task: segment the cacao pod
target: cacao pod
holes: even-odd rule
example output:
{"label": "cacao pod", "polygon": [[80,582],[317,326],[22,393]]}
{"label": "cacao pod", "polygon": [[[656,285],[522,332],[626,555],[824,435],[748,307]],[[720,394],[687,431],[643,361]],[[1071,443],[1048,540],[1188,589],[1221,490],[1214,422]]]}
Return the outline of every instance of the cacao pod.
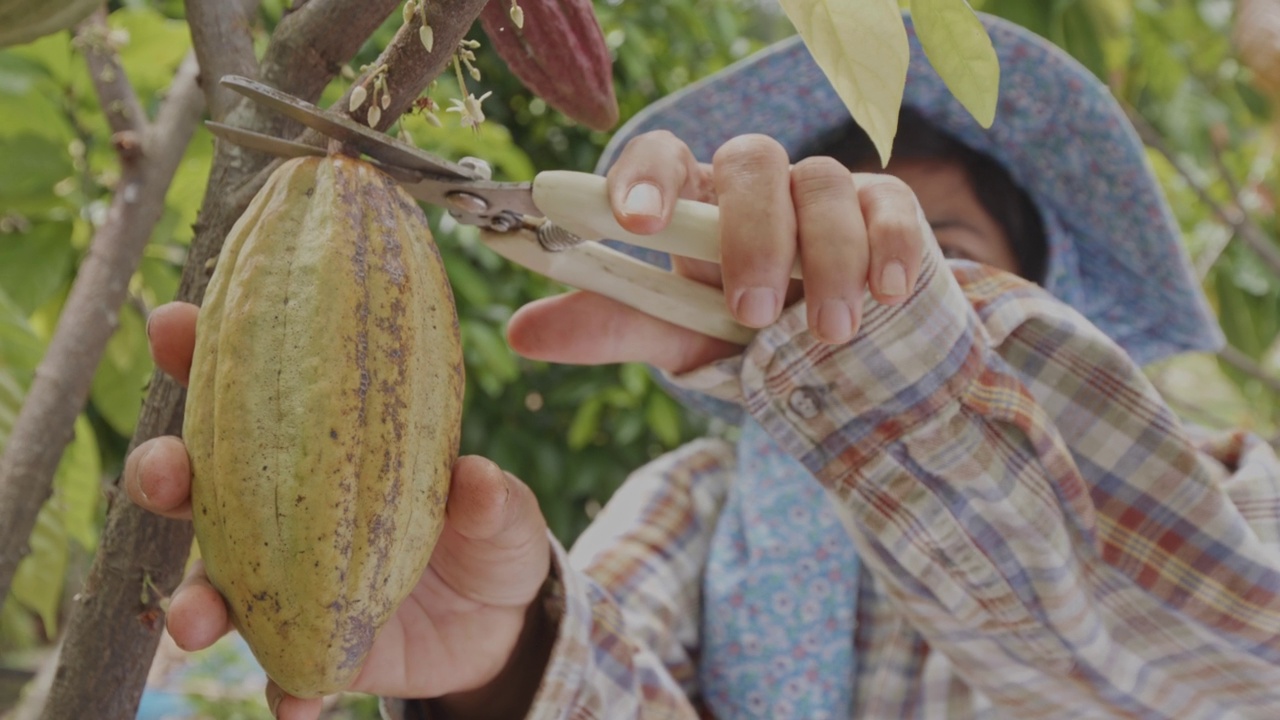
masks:
{"label": "cacao pod", "polygon": [[612,128],[618,121],[619,111],[612,79],[612,61],[590,0],[522,0],[523,28],[517,28],[510,18],[511,0],[490,0],[479,15],[482,26],[494,49],[526,88],[572,119],[590,128],[603,131]]}
{"label": "cacao pod", "polygon": [[103,5],[103,0],[0,0],[0,48],[26,43],[49,34],[70,28],[90,15],[94,10]]}
{"label": "cacao pod", "polygon": [[1236,7],[1236,16],[1232,33],[1240,60],[1252,73],[1255,85],[1273,100],[1280,97],[1280,0],[1241,0]]}
{"label": "cacao pod", "polygon": [[441,529],[452,465],[458,453],[464,374],[457,320],[451,289],[421,209],[395,181],[365,162],[342,156],[292,159],[274,172],[227,237],[200,311],[183,430],[191,462],[194,528],[209,579],[226,599],[232,619],[268,675],[293,696],[314,697],[344,689],[359,669],[377,633],[421,577]]}

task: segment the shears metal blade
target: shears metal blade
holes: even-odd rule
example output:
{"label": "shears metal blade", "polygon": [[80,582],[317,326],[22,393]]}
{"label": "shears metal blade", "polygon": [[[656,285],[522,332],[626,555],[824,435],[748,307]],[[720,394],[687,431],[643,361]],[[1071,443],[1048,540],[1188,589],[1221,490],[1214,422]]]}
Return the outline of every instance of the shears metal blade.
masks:
{"label": "shears metal blade", "polygon": [[[446,209],[459,223],[478,226],[483,243],[508,259],[569,286],[602,294],[656,317],[716,338],[744,345],[756,332],[734,321],[720,291],[631,258],[596,241],[610,239],[670,254],[715,262],[720,261],[718,208],[708,204],[679,199],[672,222],[660,233],[639,236],[623,229],[612,214],[603,177],[572,171],[542,171],[530,182],[492,182],[487,164],[472,160],[453,162],[245,77],[225,76],[221,84],[367,156],[368,160],[399,182],[417,200]],[[206,123],[215,136],[244,147],[281,157],[324,156],[326,149],[211,121]]]}

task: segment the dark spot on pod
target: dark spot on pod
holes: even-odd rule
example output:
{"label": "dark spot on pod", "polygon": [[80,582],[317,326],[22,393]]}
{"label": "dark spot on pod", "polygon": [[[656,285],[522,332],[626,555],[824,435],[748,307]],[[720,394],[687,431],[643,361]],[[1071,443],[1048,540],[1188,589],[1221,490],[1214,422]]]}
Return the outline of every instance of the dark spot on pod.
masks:
{"label": "dark spot on pod", "polygon": [[331,439],[335,439],[335,441],[338,437],[338,433],[337,435],[336,429],[331,429],[329,434]]}

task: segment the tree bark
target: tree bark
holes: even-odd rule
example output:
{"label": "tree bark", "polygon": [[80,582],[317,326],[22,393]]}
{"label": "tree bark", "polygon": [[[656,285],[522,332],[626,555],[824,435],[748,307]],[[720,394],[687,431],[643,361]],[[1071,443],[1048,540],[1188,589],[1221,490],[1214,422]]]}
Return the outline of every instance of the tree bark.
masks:
{"label": "tree bark", "polygon": [[86,55],[103,107],[126,108],[123,112],[108,112],[123,170],[104,224],[97,230],[86,257],[80,267],[56,329],[21,408],[0,461],[0,589],[0,598],[7,596],[17,566],[28,551],[28,540],[39,510],[52,491],[52,480],[77,418],[86,401],[97,366],[118,323],[118,312],[126,297],[129,282],[164,207],[164,198],[203,109],[203,99],[196,86],[198,69],[192,56],[182,64],[158,121],[148,125],[112,51],[104,43],[105,14],[99,10],[84,27]]}
{"label": "tree bark", "polygon": [[[189,523],[171,521],[140,511],[125,498],[117,483],[111,490],[106,529],[84,588],[76,599],[44,719],[90,717],[106,720],[134,718],[150,661],[154,655],[164,618],[161,602],[179,582],[192,537]],[[279,25],[267,49],[259,76],[283,91],[312,102],[398,2],[359,0],[308,0]],[[199,304],[209,280],[208,262],[219,254],[223,240],[265,179],[273,158],[218,141],[209,180],[176,299]],[[420,63],[415,69],[401,73],[384,123],[391,123],[436,76],[446,66],[454,48],[478,16],[485,0],[467,0],[432,10],[431,20],[438,41],[430,57],[417,39],[417,31],[399,33],[379,62]],[[185,394],[170,377],[154,373],[130,450],[151,437],[180,434]],[[220,58],[219,68],[245,67],[242,43],[206,25],[221,14],[199,11],[205,0],[186,0],[197,55]],[[215,79],[205,78],[202,86],[211,106],[225,109],[227,123],[264,133],[281,126],[278,115],[221,95]],[[388,9],[375,23],[370,16],[374,6]],[[317,62],[312,47],[322,48],[326,60]],[[336,105],[346,110],[346,99]]]}
{"label": "tree bark", "polygon": [[189,3],[186,8],[188,25],[193,38],[193,48],[201,69],[201,86],[205,93],[210,115],[214,120],[222,121],[236,104],[238,96],[230,90],[217,85],[218,79],[228,74],[255,76],[257,69],[250,26],[261,0],[236,0],[232,2],[207,2]]}

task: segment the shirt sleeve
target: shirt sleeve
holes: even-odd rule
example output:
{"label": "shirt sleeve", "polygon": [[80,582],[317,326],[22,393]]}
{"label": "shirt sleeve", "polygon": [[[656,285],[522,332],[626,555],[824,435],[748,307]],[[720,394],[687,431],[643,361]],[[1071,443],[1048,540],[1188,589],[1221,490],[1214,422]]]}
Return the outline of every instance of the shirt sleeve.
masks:
{"label": "shirt sleeve", "polygon": [[844,347],[819,344],[805,331],[804,307],[791,307],[776,325],[761,332],[742,356],[674,380],[736,400],[830,491],[867,567],[904,619],[923,639],[918,652],[944,652],[961,681],[1018,718],[1133,715],[1138,717],[1268,717],[1280,703],[1280,486],[1271,449],[1235,438],[1237,467],[1200,452],[1151,385],[1123,351],[1076,313],[1029,282],[969,263],[948,264],[931,253],[911,300],[891,307],[869,302],[858,338]]}
{"label": "shirt sleeve", "polygon": [[[543,720],[699,718],[695,671],[702,573],[715,524],[726,496],[734,460],[733,447],[721,440],[700,440],[678,449],[631,474],[568,553],[550,536],[553,551],[551,581],[543,599],[558,629],[551,656],[528,717]],[[432,720],[429,703],[388,700],[382,704],[383,717],[392,720]]]}

